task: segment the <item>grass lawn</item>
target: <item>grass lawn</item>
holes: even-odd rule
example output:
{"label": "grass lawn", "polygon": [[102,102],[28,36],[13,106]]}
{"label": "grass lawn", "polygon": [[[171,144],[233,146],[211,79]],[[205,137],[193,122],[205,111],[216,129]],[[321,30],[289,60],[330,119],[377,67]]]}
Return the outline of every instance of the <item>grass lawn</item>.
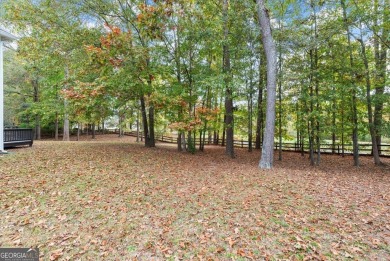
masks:
{"label": "grass lawn", "polygon": [[361,157],[362,167],[355,168],[351,157],[324,155],[320,167],[311,167],[307,158],[297,153],[283,153],[283,162],[275,161],[275,167],[271,172],[258,169],[259,151],[249,152],[237,148],[237,157],[229,160],[224,154],[224,147],[206,147],[206,152],[194,154],[180,153],[171,145],[159,143],[156,148],[147,149],[129,137],[122,138],[106,135],[96,139],[77,142],[38,141],[30,148],[11,149],[10,154],[0,156],[0,247],[39,247],[42,260],[268,260],[390,260],[390,158],[383,159],[387,167],[375,167],[370,157]]}

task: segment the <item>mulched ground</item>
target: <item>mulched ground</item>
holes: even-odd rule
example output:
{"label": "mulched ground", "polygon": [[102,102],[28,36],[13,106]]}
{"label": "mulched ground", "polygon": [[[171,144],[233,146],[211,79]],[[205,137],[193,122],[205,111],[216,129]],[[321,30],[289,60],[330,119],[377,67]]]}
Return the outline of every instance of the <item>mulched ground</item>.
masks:
{"label": "mulched ground", "polygon": [[36,141],[32,148],[11,149],[10,154],[0,156],[0,247],[39,247],[43,260],[267,260],[279,259],[296,260],[390,260],[390,158],[382,159],[386,166],[376,167],[370,157],[361,157],[362,167],[355,168],[351,157],[323,155],[321,165],[317,167],[310,166],[308,159],[297,153],[283,153],[283,161],[276,161],[272,171],[258,170],[259,150],[251,153],[239,148],[235,159],[230,159],[224,155],[224,147],[206,147],[206,151],[193,154],[177,152],[174,145],[159,143],[156,148],[145,148],[130,137],[119,138],[115,135],[98,135],[96,141],[84,136],[80,142]]}

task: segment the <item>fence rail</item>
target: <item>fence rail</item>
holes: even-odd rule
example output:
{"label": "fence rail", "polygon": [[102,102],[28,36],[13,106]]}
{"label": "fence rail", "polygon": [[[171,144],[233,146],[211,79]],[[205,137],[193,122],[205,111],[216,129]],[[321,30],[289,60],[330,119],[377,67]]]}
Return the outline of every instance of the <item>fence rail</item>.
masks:
{"label": "fence rail", "polygon": [[[326,154],[333,154],[348,155],[353,154],[353,145],[351,144],[335,144],[333,147],[333,144],[320,144],[320,152]],[[291,142],[282,143],[282,150],[287,151],[302,152],[302,145],[297,143]],[[359,143],[359,155],[372,155],[372,147],[371,143]],[[177,137],[174,136],[156,135],[156,140],[161,142],[172,143],[177,143]],[[386,157],[390,157],[390,144],[382,144],[379,151],[381,156]],[[234,140],[234,146],[240,148],[249,148],[249,142],[245,140],[241,139],[242,140]],[[215,144],[213,139],[206,139],[205,145],[211,145]],[[137,137],[136,132],[124,132],[124,135]],[[306,142],[303,147],[304,152],[309,152],[309,146]],[[279,143],[275,142],[274,149],[279,149]],[[199,139],[196,139],[195,145],[199,145],[200,143]],[[252,142],[252,147],[255,148],[255,142]],[[222,145],[219,141],[217,145]]]}
{"label": "fence rail", "polygon": [[31,129],[18,128],[16,129],[4,129],[4,147],[7,148],[13,147],[21,145],[27,145],[32,146],[33,142],[33,130]]}

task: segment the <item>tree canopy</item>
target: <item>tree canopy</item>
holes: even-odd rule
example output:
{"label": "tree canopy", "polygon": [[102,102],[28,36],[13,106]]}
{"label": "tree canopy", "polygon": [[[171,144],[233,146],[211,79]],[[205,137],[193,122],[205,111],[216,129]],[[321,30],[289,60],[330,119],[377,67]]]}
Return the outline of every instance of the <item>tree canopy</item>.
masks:
{"label": "tree canopy", "polygon": [[265,46],[261,40],[266,31],[260,29],[261,17],[257,12],[263,1],[221,0],[217,1],[201,0],[196,1],[180,0],[143,1],[111,0],[7,0],[2,2],[4,10],[0,15],[4,24],[21,36],[16,53],[7,50],[6,57],[6,69],[6,125],[30,126],[48,133],[62,133],[64,140],[69,139],[69,131],[76,126],[101,126],[110,119],[117,119],[120,129],[142,129],[145,145],[153,148],[157,135],[168,134],[176,135],[178,149],[193,152],[203,150],[206,143],[227,145],[227,155],[234,157],[234,140],[248,140],[252,151],[252,139],[256,149],[260,148],[266,135],[266,101],[273,103],[276,111],[275,132],[270,141],[280,150],[283,142],[292,142],[298,150],[309,153],[311,164],[320,164],[322,145],[334,153],[337,147],[341,154],[354,153],[354,165],[359,165],[359,153],[369,142],[376,162],[380,165],[381,146],[390,139],[390,126],[388,58],[390,24],[388,2],[384,0],[362,1],[337,0],[327,1],[313,0],[267,1],[262,10],[270,19],[275,51],[272,55],[276,62],[276,96],[270,96],[269,75],[265,72],[271,63],[267,63]]}

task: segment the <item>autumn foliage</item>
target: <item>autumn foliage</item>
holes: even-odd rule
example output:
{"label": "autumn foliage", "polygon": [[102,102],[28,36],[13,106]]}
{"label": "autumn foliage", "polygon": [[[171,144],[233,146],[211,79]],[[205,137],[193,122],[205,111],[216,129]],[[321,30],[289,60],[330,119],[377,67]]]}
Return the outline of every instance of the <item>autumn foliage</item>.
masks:
{"label": "autumn foliage", "polygon": [[200,107],[196,107],[193,115],[188,115],[186,114],[183,116],[181,121],[178,121],[171,124],[168,126],[172,129],[182,131],[194,131],[198,130],[204,126],[206,122],[208,122],[215,121],[220,111],[218,108],[214,109],[205,107],[202,107],[198,105]]}
{"label": "autumn foliage", "polygon": [[100,46],[87,45],[85,48],[89,54],[92,60],[102,65],[110,64],[113,68],[118,68],[122,66],[124,61],[126,58],[125,56],[131,54],[132,46],[132,35],[130,31],[126,33],[122,32],[120,28],[106,24],[106,27],[108,31],[106,35],[100,37]]}

